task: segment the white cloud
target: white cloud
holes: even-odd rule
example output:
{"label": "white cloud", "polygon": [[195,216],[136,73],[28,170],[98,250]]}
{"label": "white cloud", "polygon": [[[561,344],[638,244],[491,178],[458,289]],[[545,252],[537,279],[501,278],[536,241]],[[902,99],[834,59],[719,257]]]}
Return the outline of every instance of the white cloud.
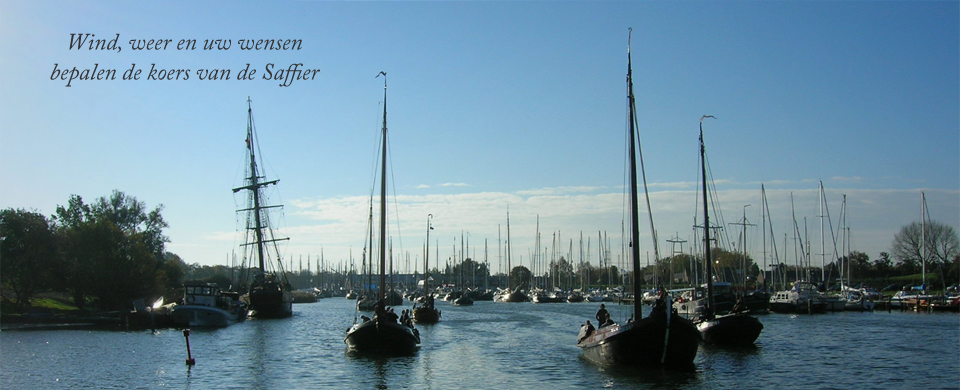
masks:
{"label": "white cloud", "polygon": [[[488,244],[488,260],[497,268],[497,238],[506,239],[506,217],[509,210],[515,260],[527,262],[535,241],[538,215],[541,237],[552,237],[555,233],[561,236],[560,250],[566,252],[572,239],[577,254],[580,234],[591,241],[595,252],[598,232],[607,233],[614,247],[620,246],[620,233],[629,199],[620,189],[607,187],[575,186],[507,192],[480,192],[453,194],[398,195],[389,197],[388,230],[394,240],[394,253],[410,253],[411,258],[421,257],[427,215],[432,214],[431,252],[439,242],[441,259],[448,257],[455,242],[459,247],[461,231],[469,237],[473,255],[482,261],[484,239]],[[288,255],[319,254],[322,246],[326,258],[334,263],[348,260],[351,250],[357,262],[367,239],[370,204],[369,196],[341,196],[329,198],[299,199],[290,202],[286,209],[286,226],[281,233],[291,238],[284,253]],[[827,187],[825,194],[830,219],[824,221],[828,262],[832,257],[833,245],[829,230],[838,231],[843,195],[847,195],[845,214],[851,233],[852,250],[866,252],[873,260],[883,251],[887,251],[895,233],[903,226],[919,219],[920,190],[835,189]],[[819,265],[820,242],[819,191],[815,183],[799,189],[766,189],[774,236],[767,239],[769,253],[775,243],[781,261],[794,262],[795,229],[809,240],[814,264]],[[671,249],[665,241],[675,235],[688,241],[684,250],[697,241],[693,234],[694,217],[702,218],[702,204],[694,187],[688,190],[652,191],[650,201],[660,240],[660,253],[665,257]],[[740,230],[731,224],[740,221],[745,214],[751,226],[747,231],[749,249],[757,262],[762,258],[760,185],[753,189],[721,189],[714,196],[720,210],[711,210],[711,223],[724,226],[731,241],[738,242]],[[926,190],[928,206],[935,218],[960,230],[960,190]],[[641,249],[645,256],[653,256],[645,201],[641,193]],[[222,242],[236,241],[235,233],[210,233],[206,239]],[[374,225],[379,213],[374,199]],[[592,261],[596,264],[596,254],[591,254]],[[794,228],[793,214],[798,218]],[[788,247],[784,250],[784,236]]]}

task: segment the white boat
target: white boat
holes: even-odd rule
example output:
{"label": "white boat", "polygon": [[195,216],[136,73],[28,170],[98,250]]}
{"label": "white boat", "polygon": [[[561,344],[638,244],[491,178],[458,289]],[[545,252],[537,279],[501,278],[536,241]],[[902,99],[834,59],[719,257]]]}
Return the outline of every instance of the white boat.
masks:
{"label": "white boat", "polygon": [[826,311],[836,312],[840,311],[844,311],[847,303],[846,297],[842,294],[820,294],[820,301],[823,302]]}
{"label": "white boat", "polygon": [[875,303],[868,294],[859,290],[848,290],[848,291],[841,292],[845,299],[845,306],[844,310],[849,311],[872,311],[875,307]]}
{"label": "white boat", "polygon": [[910,290],[898,291],[890,300],[890,306],[899,308],[905,306],[915,306],[918,300],[930,302],[941,298],[940,296],[925,294],[923,290],[914,291]]}
{"label": "white boat", "polygon": [[243,320],[246,316],[247,308],[239,299],[239,293],[223,292],[216,283],[188,282],[184,286],[184,300],[183,304],[175,306],[171,314],[174,323],[179,326],[188,327],[226,327]]}
{"label": "white boat", "polygon": [[805,281],[797,281],[790,290],[780,291],[773,295],[770,299],[770,310],[779,313],[822,313],[826,311],[827,305],[821,298],[821,294],[815,284]]}

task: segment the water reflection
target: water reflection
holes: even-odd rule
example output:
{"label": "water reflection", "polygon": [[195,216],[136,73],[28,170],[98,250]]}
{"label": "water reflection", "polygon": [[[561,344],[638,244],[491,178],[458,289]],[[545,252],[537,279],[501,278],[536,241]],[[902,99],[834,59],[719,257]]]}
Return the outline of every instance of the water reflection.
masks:
{"label": "water reflection", "polygon": [[355,388],[373,388],[384,390],[391,388],[403,388],[410,387],[411,377],[417,364],[417,356],[389,356],[378,354],[347,352],[346,355],[351,372],[348,376],[355,378]]}
{"label": "water reflection", "polygon": [[[470,309],[444,305],[444,320],[437,324],[420,327],[424,343],[416,355],[400,357],[369,356],[347,353],[342,337],[355,309],[352,301],[334,299],[295,307],[294,318],[272,320],[254,319],[222,329],[194,329],[190,339],[196,366],[187,368],[185,341],[180,330],[168,329],[158,333],[84,330],[0,331],[0,382],[4,389],[93,388],[135,388],[139,387],[275,389],[296,388],[390,389],[407,388],[428,389],[475,388],[521,389],[664,388],[713,389],[763,388],[774,384],[781,388],[861,388],[865,377],[872,383],[893,383],[898,388],[943,388],[956,384],[960,374],[955,347],[960,343],[956,315],[924,315],[897,313],[843,313],[819,316],[770,315],[763,318],[764,329],[755,348],[727,349],[705,346],[700,349],[692,372],[652,368],[603,367],[585,360],[575,345],[577,325],[596,313],[596,304],[509,304],[478,302]],[[913,375],[903,375],[903,361],[919,362]],[[853,356],[869,364],[835,364]]]}
{"label": "water reflection", "polygon": [[599,365],[585,358],[581,355],[579,361],[587,367],[593,367],[595,371],[601,375],[601,387],[608,388],[648,388],[652,387],[675,388],[687,388],[702,384],[700,375],[696,366],[682,367],[662,367],[652,366],[634,367],[615,365]]}

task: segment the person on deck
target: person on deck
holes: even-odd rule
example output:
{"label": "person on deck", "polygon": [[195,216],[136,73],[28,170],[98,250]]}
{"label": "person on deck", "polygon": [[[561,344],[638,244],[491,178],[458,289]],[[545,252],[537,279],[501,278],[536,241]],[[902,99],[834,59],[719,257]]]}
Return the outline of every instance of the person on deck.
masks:
{"label": "person on deck", "polygon": [[606,318],[602,326],[608,326],[616,324],[612,321],[611,316],[608,312],[606,315]]}
{"label": "person on deck", "polygon": [[581,342],[592,334],[595,330],[594,326],[593,326],[589,320],[587,320],[585,325],[582,325],[582,327],[580,335],[577,342],[579,343]]}
{"label": "person on deck", "polygon": [[595,317],[597,321],[598,325],[602,326],[606,321],[609,316],[609,312],[605,309],[605,305],[601,304],[599,309],[596,314]]}

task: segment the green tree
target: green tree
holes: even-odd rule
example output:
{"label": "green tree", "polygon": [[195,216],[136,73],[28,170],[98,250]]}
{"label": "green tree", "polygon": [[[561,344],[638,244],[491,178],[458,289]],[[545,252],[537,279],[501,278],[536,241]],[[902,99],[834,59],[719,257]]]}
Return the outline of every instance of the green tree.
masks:
{"label": "green tree", "polygon": [[162,233],[162,229],[168,226],[160,214],[162,205],[148,212],[145,204],[119,191],[114,191],[109,198],[103,197],[88,206],[78,195],[72,195],[67,207],[59,206],[55,218],[63,250],[65,262],[61,276],[65,286],[73,292],[75,303],[78,307],[84,307],[88,297],[96,297],[103,308],[119,309],[129,300],[162,294],[164,289],[181,282],[175,268],[179,267],[174,258],[172,264],[165,266],[164,245],[167,239]]}
{"label": "green tree", "polygon": [[516,266],[511,270],[510,275],[510,279],[511,285],[515,288],[520,287],[523,289],[527,289],[531,288],[531,273],[529,269],[523,266]]}
{"label": "green tree", "polygon": [[489,277],[489,271],[486,264],[476,262],[472,259],[468,257],[458,264],[454,264],[451,268],[452,281],[461,288],[474,287],[482,286],[484,280]]}
{"label": "green tree", "polygon": [[853,283],[853,278],[861,279],[870,277],[870,268],[871,268],[868,255],[862,252],[852,251],[848,257],[842,257],[837,261],[840,263],[846,283]]}
{"label": "green tree", "polygon": [[874,273],[874,277],[887,278],[889,277],[893,268],[893,262],[888,252],[881,252],[879,258],[874,261],[871,267]]}
{"label": "green tree", "polygon": [[[19,209],[6,209],[0,212],[0,273],[0,282],[4,290],[9,289],[15,294],[13,300],[16,311],[22,311],[34,294],[50,287],[53,283],[50,271],[57,268],[59,257],[56,237],[51,229],[50,224],[45,216],[36,212]],[[2,298],[9,301],[8,296]]]}
{"label": "green tree", "polygon": [[948,284],[960,282],[960,255],[955,255],[950,265],[946,274],[945,284]]}

